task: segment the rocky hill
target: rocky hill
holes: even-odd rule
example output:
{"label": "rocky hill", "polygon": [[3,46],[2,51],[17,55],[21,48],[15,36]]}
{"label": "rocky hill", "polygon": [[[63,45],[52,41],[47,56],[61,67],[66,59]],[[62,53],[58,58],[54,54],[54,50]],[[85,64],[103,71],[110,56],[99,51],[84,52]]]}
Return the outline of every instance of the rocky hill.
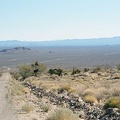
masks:
{"label": "rocky hill", "polygon": [[10,53],[17,52],[30,51],[31,49],[30,48],[22,47],[16,47],[14,48],[6,49],[2,49],[0,52],[1,53]]}

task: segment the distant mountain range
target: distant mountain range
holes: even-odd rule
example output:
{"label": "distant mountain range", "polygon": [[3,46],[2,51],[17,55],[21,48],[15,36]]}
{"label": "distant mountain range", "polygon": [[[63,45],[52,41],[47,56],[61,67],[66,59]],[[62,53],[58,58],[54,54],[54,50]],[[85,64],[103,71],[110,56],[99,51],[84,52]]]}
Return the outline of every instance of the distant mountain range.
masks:
{"label": "distant mountain range", "polygon": [[120,45],[120,35],[119,37],[105,38],[101,38],[85,39],[68,39],[64,40],[48,41],[38,41],[40,42],[36,41],[35,42],[33,41],[24,41],[12,40],[0,41],[0,47],[18,47],[16,46],[25,47],[37,47],[48,46],[52,47],[53,46],[69,46],[67,47],[72,46],[84,46],[99,45]]}

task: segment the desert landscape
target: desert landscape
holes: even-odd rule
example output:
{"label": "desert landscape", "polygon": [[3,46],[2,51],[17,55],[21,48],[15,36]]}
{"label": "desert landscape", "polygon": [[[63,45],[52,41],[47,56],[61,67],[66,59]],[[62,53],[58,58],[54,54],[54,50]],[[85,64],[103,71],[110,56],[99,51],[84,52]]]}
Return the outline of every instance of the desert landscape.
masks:
{"label": "desert landscape", "polygon": [[0,0],[0,120],[120,120],[120,0]]}
{"label": "desert landscape", "polygon": [[104,120],[120,120],[120,88],[119,90],[120,82],[120,65],[115,66],[117,67],[112,68],[106,65],[89,68],[77,69],[79,68],[73,68],[72,70],[56,69],[47,69],[45,65],[36,62],[30,65],[23,65],[18,68],[18,70],[10,72],[9,78],[8,93],[7,98],[11,100],[17,115],[18,120],[99,120],[97,119]]}
{"label": "desert landscape", "polygon": [[[24,47],[19,47],[6,49],[2,49],[0,54],[1,58],[1,64],[4,63],[1,67],[1,75],[5,77],[4,73],[8,73],[7,76],[9,82],[7,85],[8,93],[6,93],[6,99],[10,100],[14,110],[16,116],[13,115],[13,118],[20,120],[98,120],[96,119],[105,120],[120,120],[120,88],[119,90],[120,82],[120,66],[115,60],[119,61],[119,47],[105,47],[91,47],[71,48],[49,48],[32,49]],[[97,64],[98,63],[102,65],[93,65],[93,59],[95,59]],[[44,60],[41,62],[34,62],[37,56],[39,61]],[[106,60],[109,64],[104,64]],[[116,66],[112,63],[116,62]],[[67,59],[60,59],[65,57]],[[112,62],[111,65],[108,61]],[[97,60],[95,58],[98,56]],[[9,59],[5,58],[9,57]],[[82,65],[81,63],[85,63]],[[3,77],[0,78],[3,79]]]}

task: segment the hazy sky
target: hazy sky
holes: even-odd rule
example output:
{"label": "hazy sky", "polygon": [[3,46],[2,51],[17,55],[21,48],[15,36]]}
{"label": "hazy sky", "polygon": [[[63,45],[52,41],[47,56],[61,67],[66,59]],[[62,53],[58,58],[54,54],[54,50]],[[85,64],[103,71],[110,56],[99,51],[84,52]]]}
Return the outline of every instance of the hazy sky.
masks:
{"label": "hazy sky", "polygon": [[120,36],[120,0],[0,0],[0,40],[37,40],[35,41],[41,40],[39,41],[46,40],[53,40],[79,38],[92,38],[105,37]]}

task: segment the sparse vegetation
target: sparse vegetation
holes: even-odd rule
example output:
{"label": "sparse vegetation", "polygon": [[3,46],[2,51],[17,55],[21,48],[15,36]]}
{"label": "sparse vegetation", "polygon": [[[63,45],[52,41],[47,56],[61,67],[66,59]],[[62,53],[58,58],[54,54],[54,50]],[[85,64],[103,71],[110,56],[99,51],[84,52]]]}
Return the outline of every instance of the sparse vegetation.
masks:
{"label": "sparse vegetation", "polygon": [[46,70],[46,66],[37,62],[36,62],[30,65],[23,65],[19,66],[19,71],[18,72],[14,72],[13,75],[16,79],[20,78],[21,76],[23,80],[27,78],[27,77],[34,76],[38,76]]}
{"label": "sparse vegetation", "polygon": [[118,64],[117,67],[118,70],[120,70],[120,64]]}
{"label": "sparse vegetation", "polygon": [[91,95],[87,95],[84,97],[84,101],[92,104],[95,103],[97,103],[97,98],[95,96]]}
{"label": "sparse vegetation", "polygon": [[59,68],[60,69],[49,69],[48,73],[51,75],[56,74],[54,75],[62,76],[63,72],[63,70]]}
{"label": "sparse vegetation", "polygon": [[89,70],[89,68],[84,68],[84,72],[88,72]]}
{"label": "sparse vegetation", "polygon": [[[35,95],[39,98],[40,97],[42,101],[36,102],[39,104],[37,104],[40,110],[43,114],[47,114],[48,112],[48,118],[47,116],[46,120],[75,120],[79,119],[80,115],[79,118],[77,115],[73,114],[71,110],[77,112],[79,111],[76,111],[79,107],[79,102],[81,102],[80,104],[85,104],[86,107],[90,106],[96,109],[100,106],[100,110],[103,105],[105,109],[110,108],[116,108],[120,109],[119,103],[120,101],[120,87],[119,89],[120,84],[120,80],[118,79],[114,79],[117,75],[119,78],[119,70],[115,69],[111,69],[107,70],[103,69],[104,68],[100,66],[100,68],[98,67],[94,69],[96,71],[92,72],[89,72],[91,71],[86,69],[83,71],[78,70],[80,71],[74,69],[74,71],[72,75],[70,70],[67,75],[60,76],[57,72],[58,69],[50,69],[48,74],[37,75],[33,74],[34,76],[29,77],[26,79],[22,81],[14,81],[15,86],[11,90],[11,92],[14,96],[24,94],[26,97],[29,92],[28,88],[23,87],[19,87],[22,85],[19,85],[19,84],[23,83],[21,84],[27,83],[34,95]],[[59,107],[65,107],[55,110],[52,114],[51,111],[54,110],[50,107],[54,107],[47,103],[51,103],[52,102]],[[83,110],[83,114],[84,118],[86,118],[86,114],[88,116]],[[25,110],[27,114],[27,108],[23,107]],[[32,68],[33,69],[35,70],[34,66],[34,64]],[[55,77],[58,79],[53,79],[53,77]],[[53,75],[53,72],[55,72],[55,75]],[[106,103],[104,102],[108,99]],[[18,84],[18,87],[17,88],[17,84]],[[104,111],[106,110],[101,109]],[[54,71],[51,70],[56,70]],[[43,103],[41,104],[38,103]]]}
{"label": "sparse vegetation", "polygon": [[46,120],[79,120],[79,119],[78,115],[74,114],[73,113],[70,109],[65,108],[61,108],[59,109],[58,109],[51,114],[50,112],[50,114]]}
{"label": "sparse vegetation", "polygon": [[63,93],[65,89],[67,92],[72,89],[71,88],[70,86],[63,86],[59,88],[58,89],[58,93]]}
{"label": "sparse vegetation", "polygon": [[26,94],[30,92],[30,90],[22,85],[18,82],[17,81],[13,81],[12,83],[11,81],[10,91],[11,89],[11,95],[14,96],[19,95]]}
{"label": "sparse vegetation", "polygon": [[111,98],[105,103],[104,107],[105,109],[108,108],[118,108],[120,111],[120,97],[115,97],[117,98]]}
{"label": "sparse vegetation", "polygon": [[101,71],[102,69],[103,68],[99,65],[94,67],[93,68],[92,73],[97,73]]}
{"label": "sparse vegetation", "polygon": [[33,105],[31,105],[27,103],[23,106],[22,105],[22,110],[27,113],[28,113],[34,110],[34,109]]}
{"label": "sparse vegetation", "polygon": [[72,75],[77,74],[78,74],[82,71],[81,70],[77,68],[73,68]]}
{"label": "sparse vegetation", "polygon": [[51,109],[51,105],[49,104],[44,104],[44,103],[40,105],[40,108],[44,111],[42,112],[47,112]]}

